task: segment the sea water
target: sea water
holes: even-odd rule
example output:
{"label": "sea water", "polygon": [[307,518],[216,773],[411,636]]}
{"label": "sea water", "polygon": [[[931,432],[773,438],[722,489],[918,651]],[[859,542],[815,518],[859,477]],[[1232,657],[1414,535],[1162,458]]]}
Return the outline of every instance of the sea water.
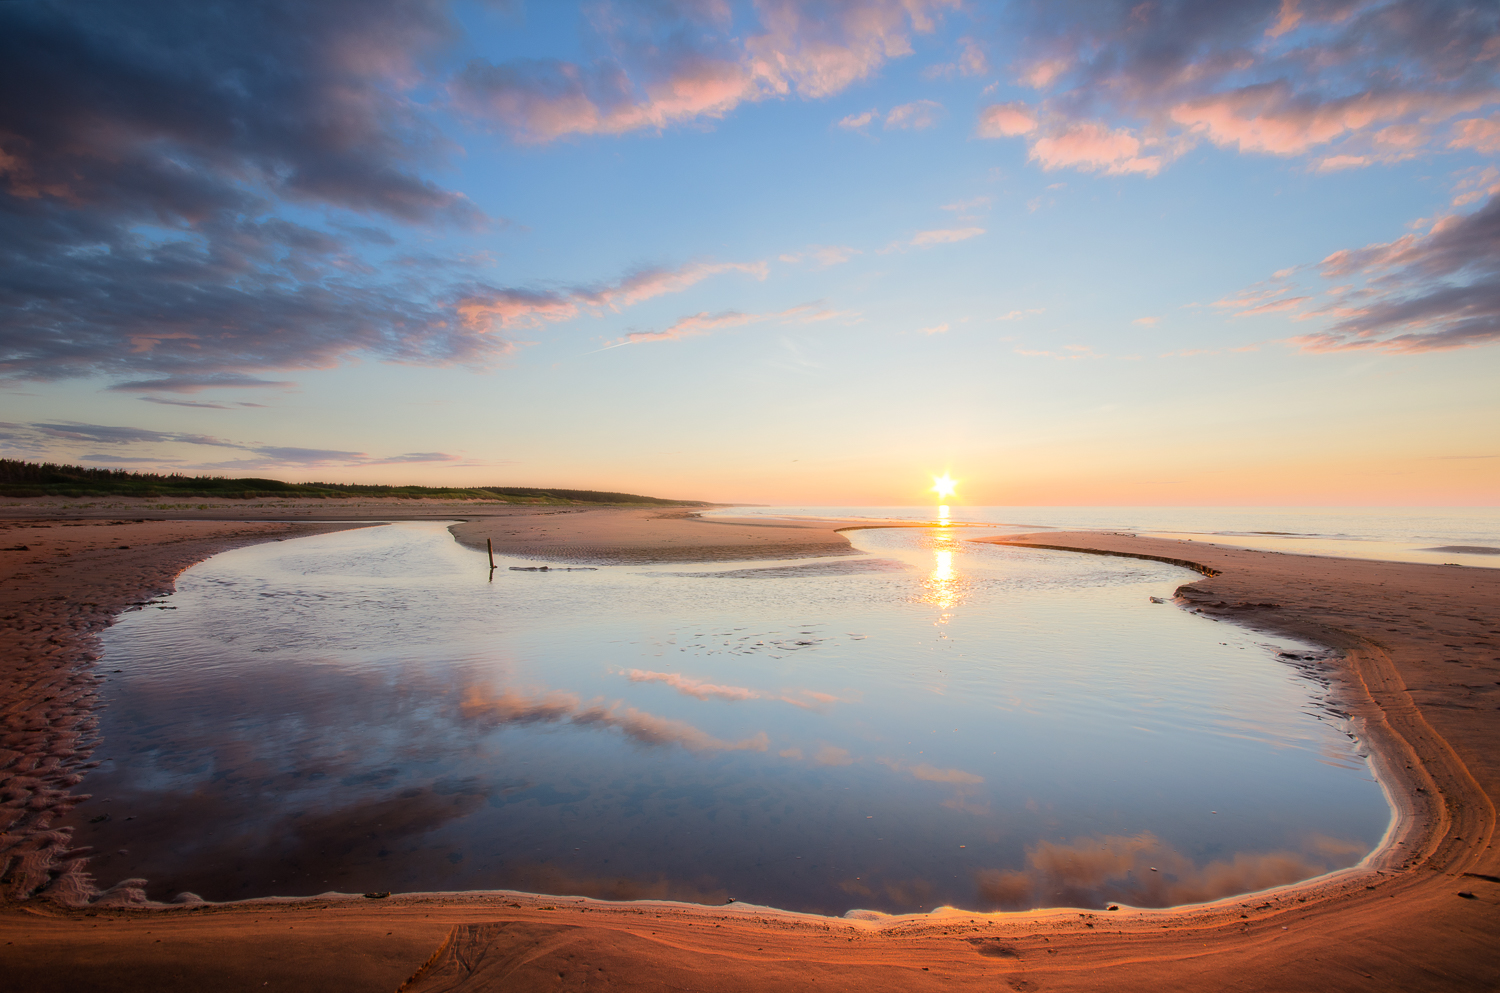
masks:
{"label": "sea water", "polygon": [[80,787],[93,795],[69,817],[100,881],[143,876],[154,899],[189,891],[210,899],[345,892],[510,888],[556,894],[749,902],[838,915],[856,907],[908,913],[947,904],[975,910],[1195,902],[1304,878],[1359,862],[1383,838],[1392,813],[1343,717],[1325,699],[1323,651],[1190,614],[1168,600],[1194,573],[1161,563],[976,544],[959,528],[863,530],[849,534],[859,553],[834,559],[527,571],[540,563],[502,558],[492,577],[483,554],[458,546],[441,524],[398,524],[258,545],[220,554],[183,573],[173,594],[122,617],[105,637],[101,763]]}
{"label": "sea water", "polygon": [[[1500,508],[1176,507],[972,507],[955,504],[947,508],[950,522],[980,524],[1004,532],[1021,533],[1054,530],[1109,530],[1267,551],[1430,564],[1500,568]],[[743,507],[709,510],[708,516],[754,517],[917,522],[938,520],[939,508],[934,505],[893,507]]]}

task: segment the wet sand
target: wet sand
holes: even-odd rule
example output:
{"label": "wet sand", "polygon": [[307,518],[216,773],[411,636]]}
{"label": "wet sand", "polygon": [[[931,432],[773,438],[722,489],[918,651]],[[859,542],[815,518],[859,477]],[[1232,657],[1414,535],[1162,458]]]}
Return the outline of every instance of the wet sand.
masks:
{"label": "wet sand", "polygon": [[[323,528],[273,523],[114,523],[100,519],[72,529],[3,525],[0,560],[5,739],[0,744],[0,810],[15,822],[0,839],[0,990],[392,990],[411,979],[411,990],[648,989],[742,990],[1109,989],[1475,990],[1500,988],[1500,857],[1494,850],[1495,798],[1500,795],[1500,571],[1276,554],[1103,533],[1059,533],[985,540],[1191,562],[1206,576],[1178,590],[1179,608],[1339,648],[1344,658],[1323,668],[1375,758],[1400,815],[1389,843],[1361,867],[1277,890],[1179,910],[1052,910],[986,915],[955,911],[860,920],[822,918],[738,905],[719,908],[490,893],[336,897],[202,906],[145,906],[130,882],[100,894],[84,860],[50,824],[73,790],[85,790],[91,712],[100,691],[91,660],[97,634],[119,610],[163,591],[182,568],[220,549]],[[671,510],[435,507],[328,507],[344,519],[472,519],[454,530],[467,545],[561,561],[696,561],[836,554],[842,539],[827,526],[705,522]],[[240,517],[313,515],[241,506]]]}

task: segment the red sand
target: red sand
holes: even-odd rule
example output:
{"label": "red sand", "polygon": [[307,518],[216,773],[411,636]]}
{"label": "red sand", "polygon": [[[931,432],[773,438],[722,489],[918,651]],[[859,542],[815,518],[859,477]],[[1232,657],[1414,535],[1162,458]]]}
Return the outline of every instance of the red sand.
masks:
{"label": "red sand", "polygon": [[[869,920],[828,919],[737,905],[717,908],[489,893],[347,897],[202,906],[140,907],[130,886],[97,896],[84,864],[48,824],[85,771],[91,711],[98,703],[90,659],[94,636],[123,606],[162,591],[179,570],[225,546],[316,530],[306,525],[91,522],[77,529],[12,526],[0,534],[0,546],[27,544],[28,552],[0,552],[5,737],[0,743],[0,809],[15,822],[0,839],[0,990],[392,990],[414,976],[411,990],[649,989],[738,990],[1372,990],[1484,990],[1500,988],[1500,860],[1493,847],[1500,760],[1500,571],[1297,556],[1096,533],[1034,535],[1045,546],[1189,561],[1217,574],[1182,587],[1178,603],[1211,617],[1330,644],[1345,655],[1328,668],[1401,813],[1390,844],[1360,868],[1277,890],[1180,910],[1050,911],[984,915],[956,911]],[[664,511],[413,507],[336,508],[341,517],[475,517],[457,530],[466,543],[530,555],[615,561],[680,561],[837,553],[842,539],[823,526],[771,529],[747,522],[718,524]]]}

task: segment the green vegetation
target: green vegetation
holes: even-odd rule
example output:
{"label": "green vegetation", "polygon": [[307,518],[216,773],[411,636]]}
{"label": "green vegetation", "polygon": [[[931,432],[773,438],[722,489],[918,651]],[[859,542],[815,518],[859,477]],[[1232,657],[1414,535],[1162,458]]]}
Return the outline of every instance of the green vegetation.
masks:
{"label": "green vegetation", "polygon": [[170,475],[0,459],[0,496],[16,498],[59,497],[223,498],[237,499],[294,498],[308,499],[388,498],[492,501],[501,503],[570,505],[591,504],[620,504],[709,506],[703,502],[664,499],[624,493],[567,489],[493,486],[460,488],[342,484],[318,482],[292,484],[273,479]]}

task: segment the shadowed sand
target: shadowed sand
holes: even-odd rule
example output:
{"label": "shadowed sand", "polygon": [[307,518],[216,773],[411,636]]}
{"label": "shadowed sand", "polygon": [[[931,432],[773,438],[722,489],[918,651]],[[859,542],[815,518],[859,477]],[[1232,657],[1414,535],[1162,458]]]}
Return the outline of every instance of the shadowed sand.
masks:
{"label": "shadowed sand", "polygon": [[[1211,990],[1482,990],[1500,986],[1500,859],[1492,848],[1500,771],[1500,571],[1266,553],[1094,532],[1034,535],[1037,546],[1187,562],[1207,576],[1178,590],[1178,605],[1213,618],[1321,642],[1342,650],[1342,659],[1320,665],[1371,751],[1400,815],[1387,845],[1363,866],[1301,884],[1187,909],[1095,911],[1062,909],[987,915],[947,910],[925,915],[832,919],[739,905],[711,908],[661,902],[624,903],[500,893],[416,894],[145,907],[130,881],[100,895],[63,832],[49,832],[50,818],[82,783],[97,692],[91,660],[96,634],[118,610],[163,590],[183,567],[230,545],[322,530],[304,525],[209,522],[120,524],[98,521],[71,529],[10,526],[0,534],[0,548],[26,544],[27,552],[0,551],[4,700],[0,780],[5,817],[20,816],[0,842],[0,990],[393,990],[409,980],[411,991],[573,989],[813,990]],[[696,561],[848,553],[828,526],[707,522],[661,510],[506,509],[492,515],[402,502],[406,507],[335,508],[346,517],[473,518],[453,530],[468,545],[558,561]],[[1028,545],[1027,536],[981,539]]]}

